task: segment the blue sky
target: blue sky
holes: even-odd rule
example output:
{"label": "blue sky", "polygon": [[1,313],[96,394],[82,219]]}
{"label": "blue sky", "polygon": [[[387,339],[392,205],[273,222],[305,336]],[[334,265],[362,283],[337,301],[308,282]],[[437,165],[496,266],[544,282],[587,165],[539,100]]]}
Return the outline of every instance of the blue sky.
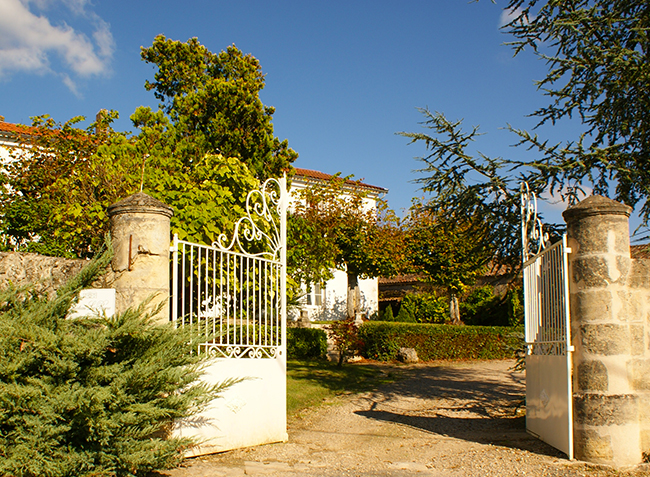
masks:
{"label": "blue sky", "polygon": [[[528,52],[513,59],[507,36],[499,31],[505,2],[455,0],[361,1],[264,1],[72,0],[0,0],[0,114],[9,122],[30,124],[30,116],[49,114],[60,122],[80,114],[92,119],[100,108],[118,110],[121,116],[115,129],[132,130],[128,116],[140,105],[158,106],[153,94],[143,89],[145,80],[153,78],[154,69],[140,60],[140,46],[150,46],[157,33],[182,42],[193,36],[214,52],[233,44],[258,58],[266,75],[266,86],[261,95],[263,102],[276,108],[273,122],[276,134],[300,154],[294,166],[347,175],[389,189],[388,204],[398,212],[408,207],[412,197],[423,195],[412,181],[421,176],[412,171],[421,165],[413,158],[426,153],[421,145],[408,145],[408,140],[394,133],[419,131],[422,117],[417,107],[444,112],[450,120],[464,118],[466,126],[479,125],[485,134],[476,144],[479,151],[494,156],[515,157],[525,151],[510,147],[516,139],[502,128],[507,124],[530,129],[535,121],[525,116],[546,102],[533,83],[545,76],[545,64]],[[571,137],[572,130],[555,128],[553,138]]]}

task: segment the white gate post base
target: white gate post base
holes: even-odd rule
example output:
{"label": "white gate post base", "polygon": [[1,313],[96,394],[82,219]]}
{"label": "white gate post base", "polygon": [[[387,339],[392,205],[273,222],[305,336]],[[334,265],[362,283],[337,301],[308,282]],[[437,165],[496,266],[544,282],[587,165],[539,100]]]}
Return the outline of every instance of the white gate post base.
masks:
{"label": "white gate post base", "polygon": [[245,376],[245,380],[232,386],[224,392],[220,398],[213,401],[206,410],[191,419],[177,422],[173,433],[174,437],[192,437],[198,441],[199,445],[186,451],[186,457],[191,457],[275,442],[286,442],[288,438],[286,427],[286,364],[281,356],[274,359],[214,359],[208,365],[203,380],[209,384],[216,384],[230,378],[238,379]]}

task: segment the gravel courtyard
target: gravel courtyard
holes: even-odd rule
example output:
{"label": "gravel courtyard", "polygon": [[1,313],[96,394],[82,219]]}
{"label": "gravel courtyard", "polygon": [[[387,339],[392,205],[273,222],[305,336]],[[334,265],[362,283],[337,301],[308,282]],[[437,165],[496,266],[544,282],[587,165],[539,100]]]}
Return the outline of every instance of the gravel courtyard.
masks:
{"label": "gravel courtyard", "polygon": [[[439,477],[530,476],[650,476],[650,465],[619,470],[568,460],[563,454],[526,433],[521,405],[525,389],[525,374],[511,371],[513,361],[486,361],[466,363],[431,363],[398,367],[402,378],[373,392],[339,397],[320,407],[304,411],[289,421],[289,442],[243,449],[187,460],[183,467],[159,474],[167,477],[256,476],[431,476]],[[395,371],[396,365],[383,365],[387,371]]]}

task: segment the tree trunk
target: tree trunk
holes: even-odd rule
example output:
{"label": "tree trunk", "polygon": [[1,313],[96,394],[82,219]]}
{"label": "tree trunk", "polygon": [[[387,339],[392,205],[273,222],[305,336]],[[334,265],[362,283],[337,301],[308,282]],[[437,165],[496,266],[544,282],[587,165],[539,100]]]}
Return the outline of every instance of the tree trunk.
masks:
{"label": "tree trunk", "polygon": [[455,294],[451,294],[450,299],[450,304],[449,311],[451,320],[451,324],[456,325],[461,325],[462,323],[460,317],[458,299]]}
{"label": "tree trunk", "polygon": [[348,273],[347,276],[348,283],[347,298],[347,319],[354,320],[360,308],[360,297],[358,279],[357,275],[352,273]]}

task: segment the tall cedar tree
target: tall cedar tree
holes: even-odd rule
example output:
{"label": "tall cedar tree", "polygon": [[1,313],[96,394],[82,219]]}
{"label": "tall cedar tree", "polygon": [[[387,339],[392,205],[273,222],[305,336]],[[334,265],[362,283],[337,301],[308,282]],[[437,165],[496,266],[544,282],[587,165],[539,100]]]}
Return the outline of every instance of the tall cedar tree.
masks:
{"label": "tall cedar tree", "polygon": [[[531,113],[543,124],[554,125],[567,118],[580,118],[584,132],[565,144],[554,144],[529,132],[509,127],[516,134],[518,145],[537,151],[539,159],[530,160],[495,158],[467,151],[479,134],[478,126],[465,132],[460,121],[449,120],[444,114],[423,109],[425,133],[398,133],[416,142],[423,142],[427,149],[419,181],[425,190],[432,193],[432,205],[448,214],[464,214],[466,218],[482,216],[488,234],[486,238],[497,250],[496,258],[515,264],[520,263],[519,222],[519,187],[524,180],[538,197],[545,192],[573,203],[592,187],[594,193],[609,196],[639,209],[646,228],[650,221],[649,117],[646,113],[650,105],[650,4],[645,0],[563,0],[557,1],[511,0],[506,9],[512,21],[503,28],[513,37],[514,54],[521,54],[527,47],[548,63],[548,73],[537,85],[550,100],[549,105]],[[554,234],[558,228],[552,226],[549,231]]]}
{"label": "tall cedar tree", "polygon": [[112,317],[65,318],[80,289],[88,286],[110,261],[110,254],[104,253],[99,259],[92,261],[51,300],[30,290],[10,288],[0,293],[0,458],[0,474],[25,477],[48,476],[132,476],[176,465],[191,442],[187,439],[167,436],[174,420],[191,416],[234,381],[214,387],[197,384],[202,359],[196,355],[197,337],[192,335],[189,329],[179,330],[155,324],[143,306]]}

